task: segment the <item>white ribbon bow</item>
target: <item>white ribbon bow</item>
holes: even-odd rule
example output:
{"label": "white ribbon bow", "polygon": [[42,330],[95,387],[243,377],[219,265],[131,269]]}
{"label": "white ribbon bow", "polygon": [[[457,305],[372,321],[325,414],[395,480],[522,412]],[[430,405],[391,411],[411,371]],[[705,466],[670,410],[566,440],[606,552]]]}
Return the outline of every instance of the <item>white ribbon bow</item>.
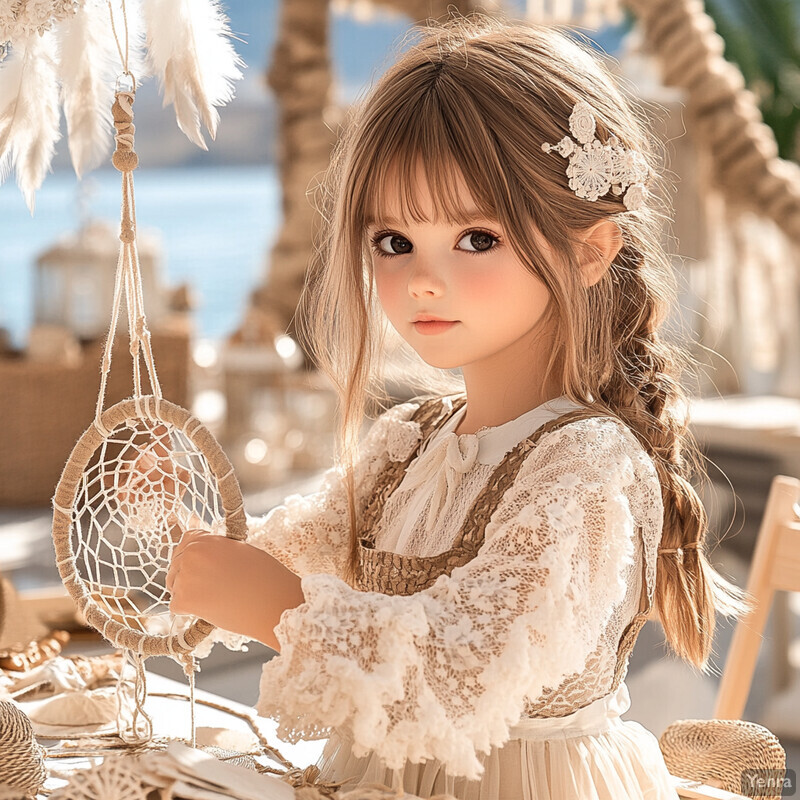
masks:
{"label": "white ribbon bow", "polygon": [[415,491],[426,485],[434,487],[432,492],[418,491],[407,512],[406,519],[398,540],[398,544],[406,542],[406,538],[415,525],[430,496],[430,506],[425,522],[425,529],[430,530],[435,521],[443,519],[450,507],[456,490],[460,484],[463,476],[475,465],[479,449],[479,438],[472,434],[460,436],[452,432],[444,435],[420,456],[412,466],[402,486],[402,491]]}

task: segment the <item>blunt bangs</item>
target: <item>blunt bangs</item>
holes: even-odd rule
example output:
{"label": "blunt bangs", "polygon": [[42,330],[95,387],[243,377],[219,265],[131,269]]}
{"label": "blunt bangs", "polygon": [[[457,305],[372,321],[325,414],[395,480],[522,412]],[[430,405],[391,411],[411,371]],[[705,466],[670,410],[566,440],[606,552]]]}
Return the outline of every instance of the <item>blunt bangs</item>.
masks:
{"label": "blunt bangs", "polygon": [[[399,208],[400,222],[461,224],[477,211],[487,219],[500,219],[501,208],[508,207],[507,178],[495,138],[470,94],[435,64],[428,64],[408,76],[412,84],[402,95],[403,103],[389,108],[377,108],[362,129],[363,134],[355,146],[365,156],[355,161],[350,178],[352,223],[363,234],[369,225],[381,225],[389,216],[390,207]],[[418,171],[420,167],[431,193],[435,217],[431,220],[427,219],[419,203]],[[465,207],[457,189],[459,181],[464,181],[472,200],[472,208]]]}

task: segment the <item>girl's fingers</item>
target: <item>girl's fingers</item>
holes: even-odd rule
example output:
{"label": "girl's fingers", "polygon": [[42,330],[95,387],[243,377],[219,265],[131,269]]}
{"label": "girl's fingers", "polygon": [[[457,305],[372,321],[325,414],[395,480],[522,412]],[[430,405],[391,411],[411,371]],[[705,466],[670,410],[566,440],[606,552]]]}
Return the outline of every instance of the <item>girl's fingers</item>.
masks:
{"label": "girl's fingers", "polygon": [[176,545],[179,543],[183,536],[184,530],[180,524],[175,513],[168,516],[169,534],[171,541]]}
{"label": "girl's fingers", "polygon": [[200,536],[209,534],[209,532],[204,530],[191,529],[185,531],[181,536],[179,541],[172,552],[172,563],[175,563],[175,559],[181,556],[185,550],[186,547]]}
{"label": "girl's fingers", "polygon": [[[182,497],[188,487],[190,472],[188,469],[178,466],[176,476],[177,485],[176,488],[176,496]],[[181,493],[179,495],[177,490]]]}
{"label": "girl's fingers", "polygon": [[167,428],[164,424],[160,424],[154,427],[153,432],[156,438],[152,446],[152,451],[158,456],[164,458],[168,457],[170,451],[165,441],[169,441]]}
{"label": "girl's fingers", "polygon": [[167,589],[171,594],[173,591],[174,584],[178,573],[180,571],[180,567],[173,560],[167,573],[165,584]]}
{"label": "girl's fingers", "polygon": [[170,463],[171,470],[163,470],[163,484],[165,491],[176,499],[181,499],[185,493],[188,487],[188,481],[190,473],[188,469],[181,467],[177,467]]}
{"label": "girl's fingers", "polygon": [[186,546],[193,540],[193,536],[202,531],[187,531],[173,550],[165,584],[168,590],[172,592],[175,580],[182,567],[182,561]]}
{"label": "girl's fingers", "polygon": [[188,531],[184,531],[178,542],[175,546],[172,551],[171,558],[171,563],[174,564],[177,558],[179,558],[189,541]]}
{"label": "girl's fingers", "polygon": [[157,463],[157,459],[151,450],[146,450],[139,455],[135,460],[133,466],[133,470],[138,472],[145,473],[151,470]]}

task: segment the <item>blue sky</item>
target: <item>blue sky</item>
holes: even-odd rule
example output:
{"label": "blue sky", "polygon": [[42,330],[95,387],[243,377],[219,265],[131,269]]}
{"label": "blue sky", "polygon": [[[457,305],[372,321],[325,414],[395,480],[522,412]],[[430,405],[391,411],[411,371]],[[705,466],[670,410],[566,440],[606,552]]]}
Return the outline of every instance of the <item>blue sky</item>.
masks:
{"label": "blue sky", "polygon": [[[343,99],[351,99],[373,78],[377,78],[392,61],[392,53],[411,23],[410,18],[377,7],[373,17],[367,24],[354,19],[352,15],[332,12],[330,35],[332,59],[339,89]],[[236,42],[237,50],[250,68],[252,78],[262,73],[269,61],[277,34],[280,0],[222,0],[229,17],[232,31],[246,43]],[[612,54],[617,51],[622,32],[619,28],[609,27],[591,36],[603,49]],[[525,0],[512,0],[505,5],[509,15],[521,13]]]}

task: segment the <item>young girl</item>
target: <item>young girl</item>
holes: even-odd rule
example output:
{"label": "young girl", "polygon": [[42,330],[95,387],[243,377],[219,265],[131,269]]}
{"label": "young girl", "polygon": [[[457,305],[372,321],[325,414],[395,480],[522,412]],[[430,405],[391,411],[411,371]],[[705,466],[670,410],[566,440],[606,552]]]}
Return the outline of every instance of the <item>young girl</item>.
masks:
{"label": "young girl", "polygon": [[[676,654],[707,672],[716,612],[738,615],[745,596],[712,570],[702,551],[707,519],[689,479],[692,463],[680,377],[682,354],[659,335],[671,296],[671,264],[660,244],[662,218],[653,190],[658,175],[646,126],[598,58],[561,31],[475,15],[430,26],[354,110],[322,185],[325,227],[303,305],[318,357],[341,392],[343,454],[318,494],[292,497],[262,519],[252,519],[249,544],[191,530],[177,547],[169,578],[174,612],[200,615],[223,628],[263,641],[281,652],[264,666],[257,710],[278,720],[280,737],[287,740],[329,738],[320,762],[323,780],[381,782],[425,798],[445,791],[462,800],[663,800],[676,797],[655,736],[636,722],[619,719],[631,703],[624,680],[630,649],[645,619],[657,615]],[[441,370],[460,368],[464,383],[457,392],[420,397],[381,414],[356,453],[353,446],[369,396],[381,385],[377,366],[386,320],[425,363]]]}

